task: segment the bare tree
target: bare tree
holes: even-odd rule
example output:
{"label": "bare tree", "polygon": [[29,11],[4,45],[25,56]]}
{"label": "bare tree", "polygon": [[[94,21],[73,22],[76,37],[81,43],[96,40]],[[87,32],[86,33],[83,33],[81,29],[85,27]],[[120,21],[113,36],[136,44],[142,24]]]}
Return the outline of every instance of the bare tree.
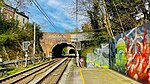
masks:
{"label": "bare tree", "polygon": [[76,14],[81,15],[88,18],[90,23],[91,23],[91,25],[94,31],[97,32],[98,32],[102,29],[107,29],[107,32],[110,37],[114,36],[112,30],[111,25],[109,19],[109,14],[108,14],[106,5],[105,0],[78,0],[78,8],[77,6],[78,10],[77,8],[78,12],[77,10],[78,13]]}
{"label": "bare tree", "polygon": [[10,3],[12,6],[13,8],[14,6],[13,19],[15,14],[17,11],[23,12],[27,12],[26,11],[28,7],[28,5],[30,5],[32,0],[5,0],[6,3]]}

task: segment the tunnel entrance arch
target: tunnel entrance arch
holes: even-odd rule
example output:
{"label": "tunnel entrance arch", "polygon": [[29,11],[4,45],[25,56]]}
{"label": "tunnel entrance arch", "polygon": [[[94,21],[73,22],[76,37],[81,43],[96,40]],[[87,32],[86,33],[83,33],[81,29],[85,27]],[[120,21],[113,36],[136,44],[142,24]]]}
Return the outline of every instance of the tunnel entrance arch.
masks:
{"label": "tunnel entrance arch", "polygon": [[[67,47],[71,47],[71,49],[68,50],[70,51],[71,50],[72,53],[71,54],[74,54],[76,56],[77,51],[75,45],[71,43],[59,43],[55,44],[52,48],[52,57],[62,57],[63,51],[64,48]],[[70,53],[67,54],[69,55]]]}

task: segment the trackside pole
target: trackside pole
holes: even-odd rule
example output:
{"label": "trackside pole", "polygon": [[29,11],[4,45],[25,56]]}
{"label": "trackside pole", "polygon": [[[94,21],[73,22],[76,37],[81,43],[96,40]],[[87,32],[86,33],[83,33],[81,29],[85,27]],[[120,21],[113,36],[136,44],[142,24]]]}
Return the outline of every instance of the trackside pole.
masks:
{"label": "trackside pole", "polygon": [[76,61],[78,68],[79,66],[79,55],[77,50],[77,54]]}
{"label": "trackside pole", "polygon": [[33,63],[34,65],[35,57],[35,49],[36,45],[35,47],[36,39],[36,27],[34,22],[34,37],[33,50]]}
{"label": "trackside pole", "polygon": [[25,55],[25,67],[27,67],[28,61],[28,52],[26,50]]}

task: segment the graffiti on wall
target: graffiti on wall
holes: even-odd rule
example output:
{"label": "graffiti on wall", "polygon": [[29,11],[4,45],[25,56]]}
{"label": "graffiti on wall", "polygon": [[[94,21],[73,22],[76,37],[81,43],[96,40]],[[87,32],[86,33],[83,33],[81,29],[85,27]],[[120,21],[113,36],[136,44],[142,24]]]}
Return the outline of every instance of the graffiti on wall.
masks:
{"label": "graffiti on wall", "polygon": [[150,83],[150,23],[146,23],[148,24],[143,24],[143,25],[123,33],[113,38],[109,39],[110,49],[109,59],[110,67],[115,70],[121,73],[125,74],[130,77],[133,78],[138,81],[144,83]]}
{"label": "graffiti on wall", "polygon": [[93,52],[94,53],[87,53],[86,59],[87,67],[96,67],[99,68],[97,67],[104,68],[109,68],[109,54],[108,56],[109,52],[108,53],[109,50],[108,45],[108,44],[104,46],[106,47],[100,48],[95,48]]}

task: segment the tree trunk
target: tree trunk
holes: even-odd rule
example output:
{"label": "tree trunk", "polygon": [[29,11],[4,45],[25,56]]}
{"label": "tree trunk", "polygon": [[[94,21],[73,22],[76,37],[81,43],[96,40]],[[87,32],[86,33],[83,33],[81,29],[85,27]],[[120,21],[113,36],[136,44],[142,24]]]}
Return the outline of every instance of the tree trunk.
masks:
{"label": "tree trunk", "polygon": [[[20,47],[21,52],[23,52],[22,46],[18,40],[17,42]],[[23,59],[22,56],[19,58]]]}
{"label": "tree trunk", "polygon": [[113,4],[114,4],[117,15],[119,17],[119,21],[122,29],[124,33],[124,30],[122,22],[119,14],[118,15],[118,10],[117,10],[116,5],[113,0]]}
{"label": "tree trunk", "polygon": [[5,54],[5,56],[6,56],[8,61],[10,61],[10,59],[6,50],[5,46],[3,44],[2,47],[3,45],[3,50]]}
{"label": "tree trunk", "polygon": [[13,19],[15,19],[15,14],[17,10],[17,8],[15,8],[13,12],[12,20]]}
{"label": "tree trunk", "polygon": [[106,27],[109,34],[110,32],[110,36],[113,37],[114,35],[112,31],[111,24],[110,22],[108,13],[105,1],[103,0],[101,1],[103,2],[106,13],[106,18],[104,17],[106,21]]}
{"label": "tree trunk", "polygon": [[107,30],[108,35],[111,37],[112,36],[109,29],[106,19],[105,15],[104,18],[103,16],[105,26]]}

